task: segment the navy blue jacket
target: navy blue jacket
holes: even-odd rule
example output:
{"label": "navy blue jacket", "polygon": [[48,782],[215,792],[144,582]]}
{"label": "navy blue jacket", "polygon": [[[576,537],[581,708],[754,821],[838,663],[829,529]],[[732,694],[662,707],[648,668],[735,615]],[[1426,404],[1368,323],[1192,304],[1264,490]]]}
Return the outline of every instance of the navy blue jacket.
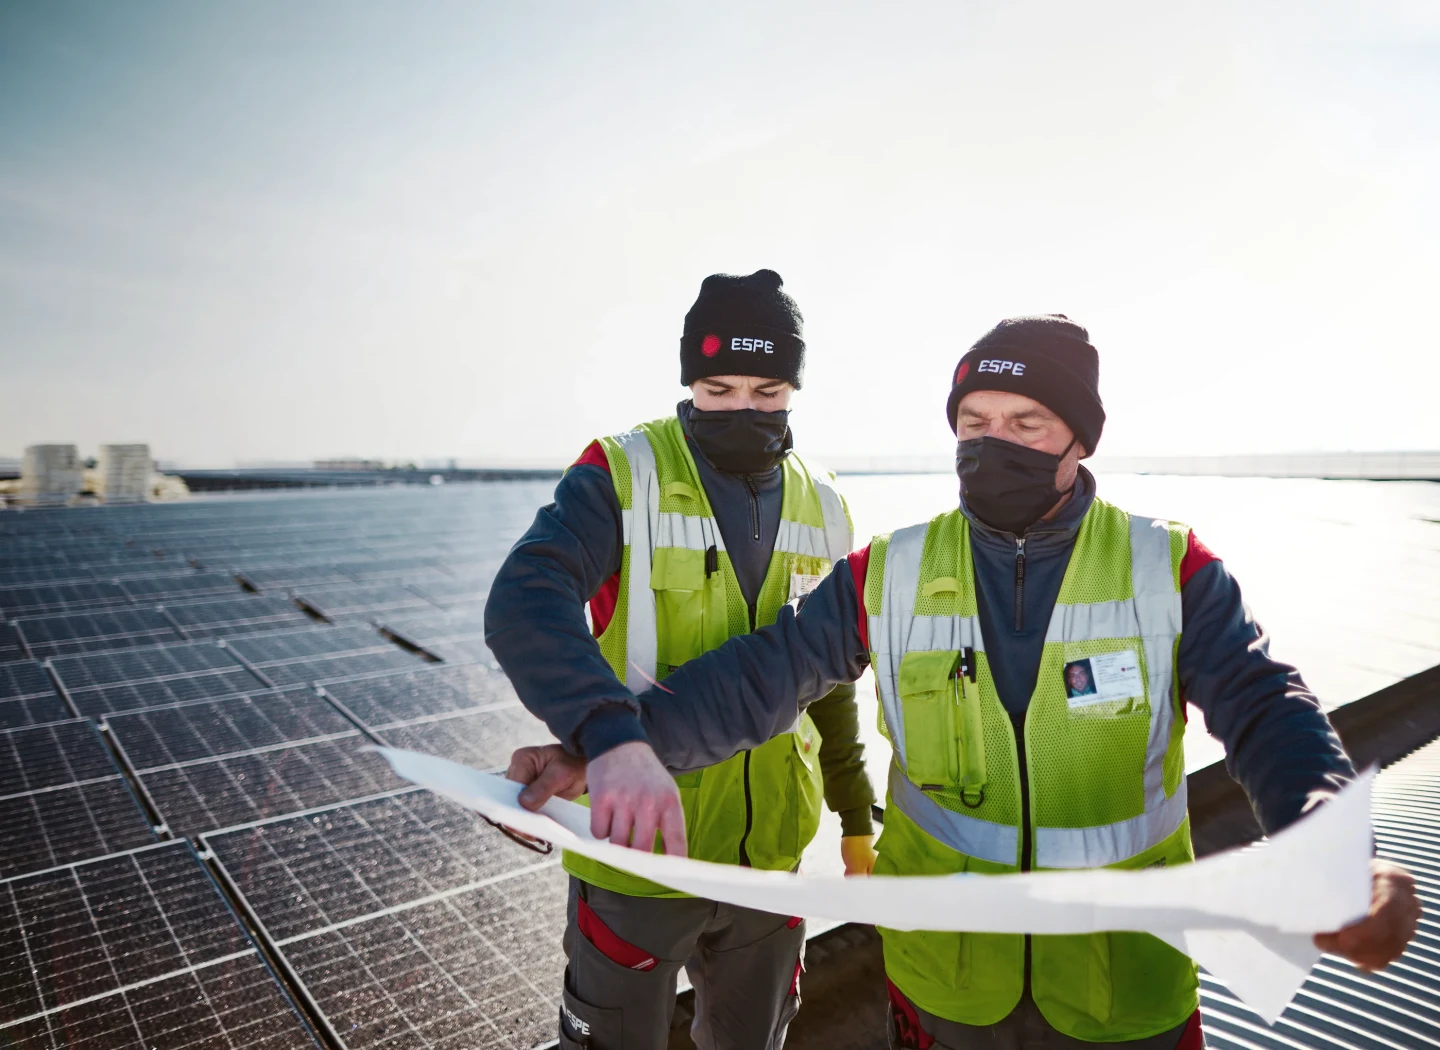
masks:
{"label": "navy blue jacket", "polygon": [[[594,444],[557,484],[554,502],[539,511],[533,524],[511,551],[492,584],[485,611],[486,640],[526,707],[573,753],[593,757],[631,740],[644,740],[636,697],[618,680],[596,644],[583,608],[619,573],[623,542],[621,510],[604,456]],[[780,522],[784,472],[778,466],[763,474],[739,475],[715,469],[692,442],[690,448],[742,592],[753,610],[767,572]],[[820,761],[828,807],[840,814],[845,835],[869,834],[873,791],[865,774],[854,686],[848,679],[819,694],[809,710],[821,737]],[[689,401],[680,403],[676,411],[688,436]],[[718,762],[745,748],[728,749]]]}
{"label": "navy blue jacket", "polygon": [[[1238,583],[1192,535],[1182,574],[1182,637],[1176,665],[1183,696],[1203,712],[1209,732],[1224,742],[1228,772],[1243,786],[1265,831],[1273,832],[1296,820],[1313,792],[1333,793],[1355,773],[1329,721],[1294,667],[1269,657],[1267,636],[1243,602]],[[640,696],[643,730],[663,762],[673,770],[700,767],[762,742],[790,725],[810,698],[822,696],[837,682],[854,682],[869,664],[862,617],[863,574],[868,564],[868,549],[839,564],[808,598],[798,614],[787,606],[773,626],[735,639],[676,670],[665,682],[669,695],[648,691]],[[1022,720],[1037,677],[1044,636],[1081,520],[1095,495],[1094,477],[1082,468],[1073,495],[1053,521],[1038,523],[1024,535],[1024,575],[1016,575],[1017,537],[986,526],[960,504],[971,523],[981,629],[999,697],[1014,721]]]}

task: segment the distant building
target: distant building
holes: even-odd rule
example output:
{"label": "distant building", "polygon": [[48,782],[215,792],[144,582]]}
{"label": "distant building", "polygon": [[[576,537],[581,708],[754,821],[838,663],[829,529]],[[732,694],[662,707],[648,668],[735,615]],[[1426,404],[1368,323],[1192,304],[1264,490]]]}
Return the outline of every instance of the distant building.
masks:
{"label": "distant building", "polygon": [[148,444],[112,444],[101,446],[96,469],[95,494],[108,503],[133,503],[146,501],[150,496],[153,465]]}
{"label": "distant building", "polygon": [[80,494],[83,482],[83,467],[75,445],[34,445],[26,448],[22,462],[19,494],[21,502],[36,505],[64,505]]}
{"label": "distant building", "polygon": [[385,469],[383,462],[378,460],[358,459],[336,459],[315,461],[312,469],[328,471],[377,471]]}

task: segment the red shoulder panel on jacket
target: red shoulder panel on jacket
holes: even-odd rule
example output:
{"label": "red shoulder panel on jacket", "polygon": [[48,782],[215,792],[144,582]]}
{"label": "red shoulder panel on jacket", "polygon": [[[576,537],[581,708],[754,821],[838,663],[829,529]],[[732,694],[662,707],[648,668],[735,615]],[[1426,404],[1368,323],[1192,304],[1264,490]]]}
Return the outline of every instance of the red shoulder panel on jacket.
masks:
{"label": "red shoulder panel on jacket", "polygon": [[868,635],[868,615],[865,604],[865,593],[870,553],[870,545],[853,552],[847,556],[856,589],[858,610],[857,614],[860,637],[867,650],[870,649]]}
{"label": "red shoulder panel on jacket", "polygon": [[1202,568],[1211,562],[1221,560],[1208,547],[1196,537],[1193,531],[1188,533],[1187,549],[1181,563],[1180,572],[1180,582],[1182,587]]}
{"label": "red shoulder panel on jacket", "polygon": [[608,459],[598,440],[592,442],[571,466],[590,465],[597,466],[603,469],[608,473],[610,471]]}

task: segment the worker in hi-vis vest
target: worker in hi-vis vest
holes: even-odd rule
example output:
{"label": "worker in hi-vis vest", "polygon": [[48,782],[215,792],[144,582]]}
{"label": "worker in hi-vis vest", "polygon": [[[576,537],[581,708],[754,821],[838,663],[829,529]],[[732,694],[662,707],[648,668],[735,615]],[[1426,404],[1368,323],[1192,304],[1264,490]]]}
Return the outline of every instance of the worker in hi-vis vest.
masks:
{"label": "worker in hi-vis vest", "polygon": [[[1098,391],[1098,356],[1084,328],[1056,315],[1007,319],[971,347],[954,372],[946,413],[958,439],[959,507],[874,541],[838,565],[796,612],[788,607],[766,631],[733,640],[671,675],[665,692],[645,691],[634,733],[644,732],[657,757],[590,755],[589,782],[613,809],[647,811],[672,805],[653,769],[702,766],[770,736],[836,683],[854,681],[868,665],[875,673],[882,727],[895,749],[876,874],[902,875],[1173,865],[1192,861],[1183,755],[1186,700],[1202,711],[1267,833],[1288,825],[1354,775],[1351,764],[1318,703],[1293,667],[1275,660],[1225,566],[1183,524],[1133,515],[1097,497],[1095,478],[1078,463],[1096,449],[1105,417]],[[1195,963],[1153,935],[1133,933],[1045,936],[883,931],[892,1046],[925,1048],[1124,1047],[1164,1049],[1203,1047]],[[1318,946],[1374,970],[1396,959],[1415,931],[1420,909],[1411,877],[1402,868],[1376,860],[1371,913],[1352,927],[1316,938]],[[512,767],[528,781],[527,806],[587,771],[571,758],[527,752]],[[728,714],[723,739],[710,729],[722,708]]]}
{"label": "worker in hi-vis vest", "polygon": [[[710,275],[686,318],[680,343],[681,381],[693,394],[672,415],[590,444],[498,571],[486,607],[486,639],[526,707],[543,720],[562,744],[523,752],[510,773],[528,780],[549,760],[605,754],[617,781],[664,795],[669,807],[649,807],[623,826],[607,792],[592,804],[592,830],[620,842],[662,840],[672,851],[699,859],[769,870],[793,871],[818,828],[822,800],[841,816],[841,853],[848,873],[868,873],[875,860],[870,812],[874,797],[864,766],[854,686],[839,684],[776,734],[673,777],[657,766],[638,724],[636,694],[731,637],[772,623],[785,603],[808,591],[852,552],[852,526],[832,475],[793,452],[788,407],[802,382],[805,356],[801,314],[775,271],[761,270],[748,276]],[[563,864],[571,876],[559,1044],[611,1050],[662,1050],[668,1043],[679,972],[684,965],[695,989],[694,1041],[704,1050],[769,1050],[780,1045],[798,1007],[805,929],[799,917],[780,916],[686,896],[585,858],[566,854]],[[585,790],[584,773],[555,788],[567,798]]]}

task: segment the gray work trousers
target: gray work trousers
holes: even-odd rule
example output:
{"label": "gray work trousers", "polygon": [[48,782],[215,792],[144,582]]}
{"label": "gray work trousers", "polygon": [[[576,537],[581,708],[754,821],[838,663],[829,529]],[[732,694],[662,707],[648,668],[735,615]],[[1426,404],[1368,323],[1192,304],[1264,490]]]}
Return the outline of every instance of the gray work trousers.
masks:
{"label": "gray work trousers", "polygon": [[888,1025],[889,1047],[893,1050],[913,1050],[922,1046],[927,1050],[1203,1050],[1204,1044],[1198,1013],[1172,1030],[1139,1040],[1117,1043],[1100,1043],[1084,1041],[1057,1031],[1048,1022],[1028,994],[1005,1019],[992,1026],[973,1026],[938,1017],[903,999],[892,985]]}
{"label": "gray work trousers", "polygon": [[[800,920],[697,898],[649,898],[628,896],[600,888],[571,877],[564,947],[567,958],[559,1032],[560,1050],[666,1050],[680,969],[685,968],[696,993],[692,1037],[699,1050],[778,1050],[799,1007],[798,980],[803,964],[805,929]],[[602,933],[600,938],[609,955],[583,934],[578,920],[581,900],[612,935],[636,952],[617,951],[613,940]],[[628,966],[614,961],[614,956],[642,960]]]}

